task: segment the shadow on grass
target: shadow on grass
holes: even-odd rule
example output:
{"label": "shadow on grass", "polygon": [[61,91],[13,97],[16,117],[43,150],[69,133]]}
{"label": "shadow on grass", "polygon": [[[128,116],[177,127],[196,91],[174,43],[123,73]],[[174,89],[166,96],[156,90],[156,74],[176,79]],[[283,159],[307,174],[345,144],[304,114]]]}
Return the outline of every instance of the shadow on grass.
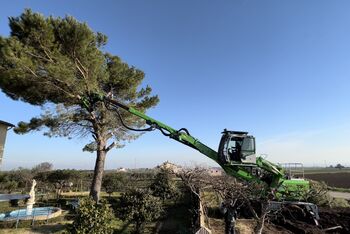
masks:
{"label": "shadow on grass", "polygon": [[37,227],[31,228],[22,228],[14,229],[16,228],[4,229],[0,230],[0,233],[13,234],[47,234],[51,233],[60,234],[67,233],[66,227],[68,227],[64,224],[50,224],[46,225],[42,225]]}

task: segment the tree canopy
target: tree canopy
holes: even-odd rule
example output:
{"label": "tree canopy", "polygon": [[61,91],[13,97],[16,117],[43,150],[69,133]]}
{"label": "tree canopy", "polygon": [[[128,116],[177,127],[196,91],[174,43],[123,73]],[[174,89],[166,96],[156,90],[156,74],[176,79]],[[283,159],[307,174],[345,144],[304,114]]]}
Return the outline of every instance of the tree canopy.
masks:
{"label": "tree canopy", "polygon": [[[139,136],[122,127],[114,112],[108,110],[102,102],[90,102],[86,105],[81,105],[81,96],[91,101],[96,94],[112,96],[123,103],[144,111],[158,103],[158,97],[150,95],[152,90],[149,86],[139,88],[145,75],[142,71],[122,61],[119,57],[104,51],[104,46],[107,42],[107,36],[98,32],[94,32],[86,23],[82,23],[70,16],[62,17],[45,17],[38,13],[34,13],[27,8],[19,17],[9,17],[10,37],[0,36],[0,88],[6,95],[15,100],[20,100],[35,105],[44,106],[44,111],[40,116],[34,117],[28,122],[20,122],[14,130],[18,133],[26,133],[30,131],[47,129],[43,135],[65,137],[90,137],[91,141],[85,146],[84,150],[97,152],[97,158],[91,192],[92,196],[97,200],[101,186],[105,157],[107,152],[114,147],[122,147],[125,141],[130,141]],[[124,121],[131,126],[138,127],[142,126],[144,122],[128,114],[123,112]]]}
{"label": "tree canopy", "polygon": [[170,170],[161,168],[157,174],[156,175],[153,182],[150,186],[150,188],[154,196],[159,197],[163,200],[177,197],[179,195],[179,191],[177,187],[171,177],[172,176]]}
{"label": "tree canopy", "polygon": [[127,181],[127,178],[124,172],[118,172],[120,173],[111,172],[113,173],[108,173],[104,176],[102,184],[107,193],[111,195],[114,192],[119,191],[123,189],[123,187],[127,187],[125,185]]}
{"label": "tree canopy", "polygon": [[32,168],[32,171],[34,174],[37,173],[51,171],[53,168],[53,164],[48,162],[43,162],[37,165]]}

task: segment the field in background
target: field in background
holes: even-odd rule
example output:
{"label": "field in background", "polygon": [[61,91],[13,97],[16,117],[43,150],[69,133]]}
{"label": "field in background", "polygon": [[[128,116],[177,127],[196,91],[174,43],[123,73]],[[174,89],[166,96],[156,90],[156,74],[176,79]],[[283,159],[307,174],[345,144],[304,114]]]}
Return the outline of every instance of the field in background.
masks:
{"label": "field in background", "polygon": [[338,168],[329,168],[313,167],[304,167],[304,173],[306,174],[310,174],[327,173],[343,173],[345,172],[350,173],[350,168],[336,169]]}
{"label": "field in background", "polygon": [[325,182],[329,187],[333,189],[336,188],[342,188],[350,191],[350,168],[336,169],[338,168],[304,168],[304,174],[306,179]]}
{"label": "field in background", "polygon": [[305,178],[318,181],[324,181],[328,186],[333,187],[350,189],[350,173],[348,172],[340,172],[336,173],[319,173],[309,174],[305,174]]}

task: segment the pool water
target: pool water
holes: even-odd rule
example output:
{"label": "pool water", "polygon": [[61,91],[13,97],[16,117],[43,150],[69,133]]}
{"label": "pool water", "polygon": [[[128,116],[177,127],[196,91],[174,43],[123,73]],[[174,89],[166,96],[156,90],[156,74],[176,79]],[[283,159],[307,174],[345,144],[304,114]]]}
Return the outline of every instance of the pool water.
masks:
{"label": "pool water", "polygon": [[48,217],[53,213],[54,213],[61,209],[59,209],[54,207],[39,207],[31,209],[31,212],[28,212],[27,209],[14,210],[14,211],[4,213],[0,213],[0,221],[9,221],[19,219],[30,219],[34,217]]}

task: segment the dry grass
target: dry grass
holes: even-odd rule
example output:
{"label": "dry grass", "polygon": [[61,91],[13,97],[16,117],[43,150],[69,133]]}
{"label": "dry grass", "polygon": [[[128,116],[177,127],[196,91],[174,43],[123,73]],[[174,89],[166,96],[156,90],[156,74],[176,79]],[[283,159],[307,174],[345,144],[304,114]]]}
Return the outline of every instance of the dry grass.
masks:
{"label": "dry grass", "polygon": [[254,233],[254,228],[256,225],[256,221],[252,219],[238,219],[237,222],[236,227],[240,234],[249,234]]}

